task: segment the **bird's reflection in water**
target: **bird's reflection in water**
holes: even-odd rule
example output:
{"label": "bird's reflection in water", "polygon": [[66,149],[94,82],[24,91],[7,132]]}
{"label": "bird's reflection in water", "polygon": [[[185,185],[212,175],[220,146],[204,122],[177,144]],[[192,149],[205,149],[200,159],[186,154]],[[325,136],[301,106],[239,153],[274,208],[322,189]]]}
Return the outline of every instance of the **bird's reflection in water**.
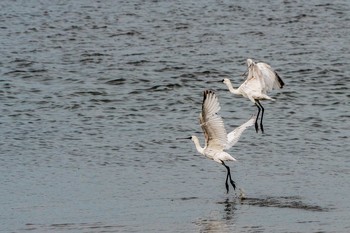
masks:
{"label": "bird's reflection in water", "polygon": [[235,214],[235,205],[236,205],[235,201],[230,201],[228,197],[226,200],[221,202],[217,202],[217,204],[224,206],[223,211],[212,212],[209,217],[200,219],[200,220],[195,223],[200,227],[200,232],[206,233],[209,232],[232,232],[232,226],[234,225],[235,219],[234,212]]}
{"label": "bird's reflection in water", "polygon": [[241,208],[243,206],[251,206],[263,208],[267,208],[271,207],[276,208],[282,208],[297,209],[307,211],[312,211],[321,212],[328,211],[333,208],[323,207],[306,203],[303,202],[301,197],[297,196],[292,196],[260,197],[245,197],[244,193],[241,193],[238,197],[236,196],[231,201],[228,197],[223,201],[216,202],[220,208],[216,211],[212,211],[209,216],[202,218],[195,222],[200,228],[200,232],[232,232],[236,230],[236,226],[237,220],[239,214],[236,210]]}
{"label": "bird's reflection in water", "polygon": [[229,201],[229,198],[228,198],[222,203],[224,206],[224,218],[226,221],[230,221],[234,219],[235,203],[234,201]]}

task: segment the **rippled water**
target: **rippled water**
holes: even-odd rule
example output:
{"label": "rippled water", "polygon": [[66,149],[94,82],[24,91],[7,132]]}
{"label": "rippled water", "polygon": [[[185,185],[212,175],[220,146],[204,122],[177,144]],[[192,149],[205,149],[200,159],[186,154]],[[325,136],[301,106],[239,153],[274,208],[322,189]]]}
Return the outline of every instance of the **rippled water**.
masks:
{"label": "rippled water", "polygon": [[[251,232],[350,232],[350,199],[349,119],[350,55],[350,2],[345,0],[327,1],[109,1],[32,1],[17,0],[0,2],[1,53],[0,100],[0,175],[1,232]],[[222,107],[221,114],[228,130],[242,123],[256,111],[256,107],[246,99],[231,95],[220,81],[227,76],[237,85],[242,82],[246,57],[269,62],[278,72],[286,84],[284,89],[270,94],[278,101],[265,103],[265,134],[256,134],[253,128],[248,129],[239,142],[230,152],[239,162],[230,164],[236,184],[245,191],[246,199],[240,200],[238,191],[226,194],[224,183],[226,172],[225,168],[198,155],[191,141],[179,141],[174,138],[197,134],[203,140],[197,117],[201,109],[202,91],[209,88],[216,90]]]}

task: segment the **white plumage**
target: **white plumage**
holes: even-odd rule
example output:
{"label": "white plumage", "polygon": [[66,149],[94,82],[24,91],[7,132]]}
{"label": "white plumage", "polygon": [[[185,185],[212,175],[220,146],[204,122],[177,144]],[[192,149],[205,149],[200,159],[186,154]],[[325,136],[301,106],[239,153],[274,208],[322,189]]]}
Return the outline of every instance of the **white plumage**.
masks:
{"label": "white plumage", "polygon": [[198,152],[204,155],[208,158],[213,160],[225,166],[227,170],[226,185],[227,192],[229,191],[229,187],[227,182],[229,178],[232,185],[235,190],[235,184],[231,177],[230,168],[223,161],[235,161],[236,159],[226,152],[224,150],[231,148],[235,144],[236,144],[245,129],[254,124],[255,120],[254,116],[245,123],[238,127],[227,135],[224,125],[223,119],[218,114],[220,107],[217,97],[214,92],[210,90],[204,91],[204,96],[202,106],[202,111],[199,117],[200,124],[202,128],[203,132],[205,136],[205,146],[202,148],[197,137],[192,135],[190,138],[194,143]]}
{"label": "white plumage", "polygon": [[247,64],[248,68],[247,77],[245,81],[239,88],[235,89],[232,85],[230,80],[226,78],[223,81],[227,86],[230,92],[234,94],[241,95],[251,100],[258,108],[258,112],[255,123],[255,128],[258,133],[258,125],[257,121],[261,110],[261,115],[260,128],[262,132],[264,132],[263,125],[262,125],[264,110],[259,100],[274,100],[266,94],[273,89],[279,89],[284,87],[284,83],[277,73],[272,69],[270,65],[262,62],[255,63],[252,59],[247,59]]}

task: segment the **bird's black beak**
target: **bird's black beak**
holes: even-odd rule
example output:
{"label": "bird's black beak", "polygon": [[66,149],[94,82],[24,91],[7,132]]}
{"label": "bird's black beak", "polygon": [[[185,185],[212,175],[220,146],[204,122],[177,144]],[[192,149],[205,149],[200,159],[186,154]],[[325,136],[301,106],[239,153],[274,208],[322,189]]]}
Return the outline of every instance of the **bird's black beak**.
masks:
{"label": "bird's black beak", "polygon": [[206,81],[206,83],[217,83],[219,81],[215,80],[215,81],[212,80],[208,81],[210,80]]}
{"label": "bird's black beak", "polygon": [[193,137],[187,137],[185,138],[176,138],[176,140],[190,139]]}

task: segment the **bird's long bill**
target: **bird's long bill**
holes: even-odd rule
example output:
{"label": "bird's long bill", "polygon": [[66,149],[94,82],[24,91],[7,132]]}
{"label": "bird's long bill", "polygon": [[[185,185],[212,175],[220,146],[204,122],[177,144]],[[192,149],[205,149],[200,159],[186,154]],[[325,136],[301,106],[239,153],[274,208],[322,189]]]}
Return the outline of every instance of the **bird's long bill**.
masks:
{"label": "bird's long bill", "polygon": [[206,81],[206,83],[215,83],[222,82],[222,80],[210,80]]}
{"label": "bird's long bill", "polygon": [[176,140],[186,140],[191,139],[191,137],[188,137],[184,138],[176,138]]}

